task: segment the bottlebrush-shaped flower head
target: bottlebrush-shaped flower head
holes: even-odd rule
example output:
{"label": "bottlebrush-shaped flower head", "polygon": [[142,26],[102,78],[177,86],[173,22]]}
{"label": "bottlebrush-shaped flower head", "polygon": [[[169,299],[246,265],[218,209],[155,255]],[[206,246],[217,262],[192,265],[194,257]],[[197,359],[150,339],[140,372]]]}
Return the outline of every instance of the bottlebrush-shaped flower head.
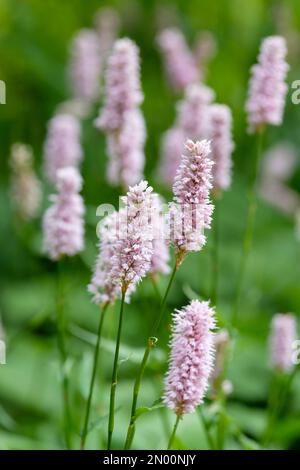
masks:
{"label": "bottlebrush-shaped flower head", "polygon": [[287,51],[285,38],[278,36],[270,36],[263,40],[257,64],[252,67],[252,74],[250,82],[249,94],[246,106],[246,110],[248,115],[249,131],[253,132],[266,124],[279,125],[282,123],[286,94],[288,89],[285,81],[288,69],[289,68],[285,60]]}
{"label": "bottlebrush-shaped flower head", "polygon": [[169,245],[168,241],[166,237],[167,236],[166,219],[164,211],[163,200],[158,194],[154,193],[152,197],[152,202],[151,223],[153,231],[153,252],[152,256],[151,263],[150,273],[155,276],[157,273],[166,274],[170,272],[170,268],[169,264],[170,260]]}
{"label": "bottlebrush-shaped flower head", "polygon": [[84,246],[84,205],[81,196],[78,194],[81,189],[82,183],[81,177],[77,169],[70,167],[66,167],[59,170],[57,176],[57,186],[58,194],[51,196],[52,204],[45,213],[43,221],[44,247],[46,252],[52,260],[57,260],[64,256],[73,256],[83,250]]}
{"label": "bottlebrush-shaped flower head", "polygon": [[174,90],[180,91],[186,88],[186,86],[199,80],[199,73],[195,59],[187,44],[183,35],[178,29],[174,28],[162,30],[157,41],[164,57],[165,67],[168,79]]}
{"label": "bottlebrush-shaped flower head", "polygon": [[78,166],[82,158],[82,150],[80,142],[80,124],[78,119],[74,116],[66,114],[58,114],[51,119],[48,126],[48,133],[44,148],[45,170],[48,177],[51,182],[55,183],[58,170],[65,167]]}
{"label": "bottlebrush-shaped flower head", "polygon": [[209,106],[212,102],[215,95],[212,89],[202,84],[191,84],[186,89],[184,99],[179,103],[177,113],[178,111],[177,124],[183,131],[185,138],[189,138],[195,140],[200,140],[208,137],[209,133]]}
{"label": "bottlebrush-shaped flower head", "polygon": [[290,372],[294,368],[293,357],[293,347],[297,337],[297,326],[295,316],[291,314],[276,314],[272,319],[270,340],[271,356],[271,363],[274,369],[284,372]]}
{"label": "bottlebrush-shaped flower head", "polygon": [[159,175],[162,181],[168,186],[172,187],[176,173],[178,167],[180,163],[185,141],[184,134],[181,128],[177,127],[174,127],[165,132],[162,138],[161,147],[161,151],[162,159],[161,166],[159,171]]}
{"label": "bottlebrush-shaped flower head", "polygon": [[92,295],[93,302],[100,304],[108,302],[112,303],[115,299],[119,297],[120,289],[111,279],[109,274],[112,267],[113,258],[115,254],[115,246],[117,239],[119,227],[118,222],[119,218],[119,214],[117,211],[105,217],[101,224],[101,227],[98,234],[100,239],[99,244],[99,251],[90,284],[88,286],[88,290]]}
{"label": "bottlebrush-shaped flower head", "polygon": [[30,146],[20,143],[14,143],[11,149],[10,165],[12,170],[11,183],[11,196],[13,204],[18,215],[22,221],[27,221],[36,217],[39,211],[42,199],[42,192],[41,183],[35,173],[33,166],[33,154]]}
{"label": "bottlebrush-shaped flower head", "polygon": [[102,59],[100,47],[100,42],[97,33],[92,30],[86,29],[81,29],[76,35],[71,44],[71,61],[69,69],[69,78],[73,96],[76,98],[92,102],[98,98],[100,90],[100,78],[102,66]]}
{"label": "bottlebrush-shaped flower head", "polygon": [[212,187],[212,171],[213,161],[209,158],[210,152],[210,143],[205,140],[198,142],[194,142],[189,139],[186,143],[187,154],[182,156],[181,163],[177,171],[173,187],[174,201],[170,206],[170,237],[175,246],[177,252],[197,251],[201,249],[206,240],[204,233],[204,228],[210,228],[211,218],[213,210],[213,206],[210,201],[210,191]]}
{"label": "bottlebrush-shaped flower head", "polygon": [[175,411],[176,414],[180,416],[184,414],[193,412],[196,406],[202,403],[208,387],[208,383],[214,362],[214,351],[213,330],[215,327],[214,310],[210,308],[208,302],[202,302],[195,300],[188,305],[180,310],[175,311],[173,318],[172,336],[170,344],[171,348],[169,369],[165,381],[165,386],[164,401],[169,408]]}
{"label": "bottlebrush-shaped flower head", "polygon": [[118,133],[110,133],[107,138],[107,145],[109,157],[109,161],[107,171],[107,176],[110,183],[114,185],[122,185],[127,187],[140,181],[143,176],[145,158],[144,151],[144,145],[146,137],[146,130],[143,116],[139,108],[126,112],[124,124]]}
{"label": "bottlebrush-shaped flower head", "polygon": [[232,126],[232,118],[230,109],[227,105],[215,104],[210,107],[209,113],[210,117],[210,134],[212,150],[211,157],[214,163],[212,172],[213,174],[213,187],[216,192],[228,189],[231,183],[232,154],[234,147],[231,128]]}
{"label": "bottlebrush-shaped flower head", "polygon": [[100,115],[95,122],[95,126],[107,132],[117,132],[124,124],[127,112],[138,107],[144,99],[140,87],[140,68],[138,48],[133,41],[127,38],[123,38],[116,41],[111,55],[108,61],[108,65],[106,77],[105,103]]}
{"label": "bottlebrush-shaped flower head", "polygon": [[153,252],[153,232],[152,227],[149,221],[151,217],[152,203],[152,189],[145,180],[135,186],[130,188],[126,196],[122,198],[124,205],[116,215],[117,219],[112,231],[111,223],[108,223],[108,230],[100,243],[100,252],[97,263],[96,270],[89,289],[94,296],[94,300],[98,302],[112,302],[121,295],[122,291],[126,293],[126,301],[128,302],[131,294],[135,289],[139,281],[147,274],[150,269]]}

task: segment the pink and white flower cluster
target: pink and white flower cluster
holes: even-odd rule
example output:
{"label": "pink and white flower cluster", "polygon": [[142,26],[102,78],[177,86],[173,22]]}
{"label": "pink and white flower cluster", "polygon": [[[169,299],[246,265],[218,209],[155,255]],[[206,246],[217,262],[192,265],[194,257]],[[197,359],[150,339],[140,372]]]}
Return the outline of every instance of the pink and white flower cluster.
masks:
{"label": "pink and white flower cluster", "polygon": [[175,411],[176,414],[180,416],[184,414],[193,412],[196,406],[202,403],[209,384],[209,379],[214,363],[214,335],[213,331],[215,327],[214,310],[210,307],[208,302],[202,302],[195,300],[188,305],[180,310],[176,310],[173,316],[172,336],[170,345],[171,349],[169,369],[165,381],[165,386],[164,401],[169,408]]}

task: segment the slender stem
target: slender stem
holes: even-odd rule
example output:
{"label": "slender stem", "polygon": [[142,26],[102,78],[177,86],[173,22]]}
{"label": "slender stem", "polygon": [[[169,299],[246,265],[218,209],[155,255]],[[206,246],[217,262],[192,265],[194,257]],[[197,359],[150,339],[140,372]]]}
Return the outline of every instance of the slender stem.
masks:
{"label": "slender stem", "polygon": [[218,290],[219,268],[219,218],[218,201],[219,200],[215,199],[214,221],[213,228],[213,237],[212,260],[212,285],[211,298],[212,304],[216,306],[218,297]]}
{"label": "slender stem", "polygon": [[169,282],[160,306],[160,312],[154,324],[149,337],[148,338],[147,343],[137,376],[134,384],[132,400],[131,414],[124,448],[128,450],[131,446],[134,437],[135,429],[135,416],[140,388],[143,377],[148,359],[152,348],[153,348],[157,341],[156,335],[159,329],[165,311],[166,301],[176,273],[179,266],[175,263],[173,270],[170,277]]}
{"label": "slender stem", "polygon": [[99,354],[99,350],[102,331],[103,323],[106,311],[109,303],[105,303],[101,309],[100,317],[97,334],[97,339],[96,346],[94,352],[94,356],[92,373],[90,383],[88,398],[86,408],[84,423],[83,429],[81,437],[81,450],[83,450],[85,446],[86,439],[88,431],[89,418],[92,400],[95,381]]}
{"label": "slender stem", "polygon": [[169,441],[167,450],[170,450],[172,447],[175,437],[179,422],[181,418],[181,416],[179,415],[177,415],[173,430]]}
{"label": "slender stem", "polygon": [[110,401],[109,413],[108,430],[108,435],[107,450],[111,450],[111,444],[114,427],[115,400],[116,389],[117,385],[118,363],[119,357],[120,341],[122,329],[123,317],[125,298],[126,290],[124,287],[122,290],[121,304],[120,309],[119,322],[117,335],[115,352],[111,384]]}
{"label": "slender stem", "polygon": [[64,431],[66,447],[69,449],[71,448],[71,439],[70,435],[71,423],[71,418],[69,394],[69,381],[68,374],[66,370],[67,355],[65,341],[65,316],[64,307],[65,299],[62,261],[58,261],[57,291],[57,303],[56,307],[57,323],[57,339],[60,358],[61,378],[62,384],[64,419]]}
{"label": "slender stem", "polygon": [[232,315],[232,326],[236,326],[239,310],[247,263],[252,244],[254,227],[257,204],[257,195],[256,193],[260,162],[262,152],[264,129],[262,128],[257,131],[257,142],[255,156],[255,162],[254,173],[250,184],[248,200],[248,206],[245,231],[244,235],[242,253],[238,274],[236,290]]}
{"label": "slender stem", "polygon": [[210,448],[212,450],[216,449],[216,447],[213,439],[210,432],[209,425],[205,417],[201,407],[198,407],[198,412],[203,428],[204,429],[207,441]]}

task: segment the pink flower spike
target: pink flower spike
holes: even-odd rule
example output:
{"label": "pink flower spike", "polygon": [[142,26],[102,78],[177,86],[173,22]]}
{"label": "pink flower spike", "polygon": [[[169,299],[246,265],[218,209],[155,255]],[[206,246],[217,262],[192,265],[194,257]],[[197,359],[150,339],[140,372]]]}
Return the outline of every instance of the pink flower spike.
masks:
{"label": "pink flower spike", "polygon": [[62,168],[72,166],[77,167],[82,159],[82,151],[80,141],[80,124],[78,119],[74,116],[66,114],[58,114],[51,119],[48,125],[48,133],[44,148],[45,170],[47,176],[52,183],[55,183],[58,170]]}
{"label": "pink flower spike", "polygon": [[172,337],[170,345],[171,349],[169,369],[165,381],[165,392],[163,397],[165,404],[179,416],[193,412],[196,407],[203,402],[203,399],[208,388],[208,382],[214,363],[214,336],[213,331],[215,327],[214,310],[210,308],[208,302],[202,302],[195,300],[188,305],[180,310],[175,311],[173,315]]}
{"label": "pink flower spike", "polygon": [[253,66],[251,70],[252,74],[250,81],[249,94],[246,104],[246,110],[248,114],[249,131],[254,132],[265,125],[269,124],[279,126],[282,122],[286,96],[288,89],[287,85],[285,81],[289,67],[285,60],[287,51],[285,38],[279,36],[271,36],[263,39],[257,64]]}
{"label": "pink flower spike", "polygon": [[100,79],[102,68],[102,63],[103,59],[101,55],[100,42],[97,33],[92,30],[86,29],[82,29],[75,36],[71,44],[71,61],[69,69],[69,79],[73,96],[78,99],[92,103],[98,98],[100,90]]}
{"label": "pink flower spike", "polygon": [[212,144],[212,152],[211,157],[214,163],[213,170],[213,187],[215,192],[223,191],[229,188],[231,183],[232,153],[234,148],[234,144],[232,138],[232,133],[231,129],[232,125],[232,121],[231,110],[227,105],[215,104],[210,106],[209,114],[210,118],[210,136]]}
{"label": "pink flower spike", "polygon": [[288,373],[292,371],[295,365],[293,362],[293,349],[294,343],[297,339],[297,325],[295,316],[291,314],[276,314],[272,319],[270,340],[271,358],[271,363],[274,369],[279,371]]}
{"label": "pink flower spike", "polygon": [[78,193],[81,189],[82,183],[81,177],[76,168],[70,167],[66,167],[59,170],[57,176],[57,184],[58,194],[51,197],[52,205],[46,210],[43,221],[44,247],[46,252],[52,260],[57,260],[64,256],[73,256],[83,250],[84,246],[84,206],[82,198]]}
{"label": "pink flower spike", "polygon": [[162,31],[158,37],[157,41],[163,55],[165,63],[165,68],[169,82],[175,91],[179,91],[184,90],[186,86],[199,80],[199,73],[195,59],[187,44],[183,35],[177,28],[170,28]]}
{"label": "pink flower spike", "polygon": [[187,155],[183,155],[181,163],[177,171],[173,187],[174,198],[174,202],[170,204],[170,228],[171,232],[170,236],[179,258],[186,252],[191,251],[200,251],[206,241],[204,233],[204,228],[210,228],[211,218],[213,210],[213,206],[210,200],[210,191],[212,187],[212,169],[213,163],[209,156],[211,149],[210,142],[206,140],[199,142],[194,142],[190,139],[186,143]]}

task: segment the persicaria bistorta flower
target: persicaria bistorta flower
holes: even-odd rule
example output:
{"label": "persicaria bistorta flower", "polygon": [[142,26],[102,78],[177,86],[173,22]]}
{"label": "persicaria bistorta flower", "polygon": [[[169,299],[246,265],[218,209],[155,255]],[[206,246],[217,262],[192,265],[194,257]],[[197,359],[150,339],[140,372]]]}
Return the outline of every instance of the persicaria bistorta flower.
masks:
{"label": "persicaria bistorta flower", "polygon": [[187,44],[183,35],[177,28],[170,28],[162,31],[159,35],[157,41],[160,48],[163,54],[165,63],[165,68],[167,75],[169,81],[174,90],[179,91],[183,90],[186,86],[199,80],[199,73],[195,59]]}
{"label": "persicaria bistorta flower", "polygon": [[173,184],[177,169],[180,163],[182,153],[184,148],[184,144],[185,140],[183,130],[177,127],[173,127],[164,133],[161,144],[161,154],[162,158],[161,165],[159,171],[159,175],[162,181],[169,186]]}
{"label": "persicaria bistorta flower", "polygon": [[177,110],[178,115],[177,120],[177,126],[181,128],[184,134],[185,138],[189,138],[195,140],[200,140],[208,137],[209,133],[209,106],[212,102],[215,95],[212,89],[202,84],[191,84],[186,89],[184,99],[179,102]]}
{"label": "persicaria bistorta flower", "polygon": [[266,124],[279,125],[282,123],[286,94],[288,89],[285,81],[287,73],[289,67],[285,60],[287,51],[285,38],[279,36],[270,36],[263,40],[257,64],[252,67],[252,76],[250,81],[249,96],[246,105],[246,110],[248,114],[249,132],[254,132]]}
{"label": "persicaria bistorta flower", "polygon": [[57,260],[65,256],[73,256],[83,250],[84,246],[84,206],[82,198],[79,194],[82,184],[81,176],[76,168],[70,167],[66,167],[59,170],[57,176],[57,186],[58,194],[51,197],[52,204],[45,213],[43,221],[44,247],[46,252],[52,260]]}
{"label": "persicaria bistorta flower", "polygon": [[100,90],[100,80],[102,65],[102,61],[99,38],[95,31],[87,29],[81,29],[76,35],[71,44],[71,60],[69,74],[69,78],[71,85],[73,97],[92,103],[98,98]]}
{"label": "persicaria bistorta flower", "polygon": [[154,276],[159,273],[164,274],[169,273],[170,269],[169,263],[170,261],[170,257],[168,240],[166,238],[167,234],[166,223],[166,218],[165,216],[162,198],[157,194],[153,193],[152,201],[151,222],[152,227],[153,231],[153,253],[152,255],[150,273]]}
{"label": "persicaria bistorta flower", "polygon": [[231,128],[232,124],[232,118],[230,109],[228,106],[220,104],[215,104],[210,106],[209,116],[210,118],[210,134],[212,151],[211,156],[214,163],[213,170],[213,183],[214,193],[228,189],[231,183],[232,154],[234,147]]}
{"label": "persicaria bistorta flower", "polygon": [[271,356],[271,363],[274,369],[283,372],[291,372],[295,365],[293,362],[293,350],[294,344],[297,338],[297,325],[295,316],[291,314],[276,314],[272,319],[270,340]]}
{"label": "persicaria bistorta flower", "polygon": [[187,140],[186,145],[187,154],[182,156],[181,164],[178,168],[173,186],[174,202],[170,204],[170,237],[175,247],[177,255],[178,261],[182,259],[185,253],[189,251],[198,251],[202,248],[206,241],[204,233],[204,228],[210,228],[213,206],[210,200],[210,191],[212,187],[212,170],[213,162],[209,157],[211,149],[209,141],[194,142],[191,140]]}
{"label": "persicaria bistorta flower", "polygon": [[38,214],[40,208],[42,197],[42,192],[41,183],[36,174],[33,167],[33,153],[30,146],[20,143],[16,143],[12,145],[10,163],[12,169],[11,188],[11,195],[13,204],[17,213],[21,220],[26,221],[35,218]]}
{"label": "persicaria bistorta flower", "polygon": [[107,227],[107,232],[102,233],[102,240],[100,243],[100,251],[96,267],[89,290],[94,296],[95,302],[112,302],[121,295],[122,291],[126,293],[126,300],[128,303],[130,295],[135,289],[138,283],[150,270],[153,251],[153,230],[150,222],[151,218],[152,202],[152,189],[145,180],[137,185],[129,188],[127,195],[122,198],[124,205],[116,215],[106,223]]}
{"label": "persicaria bistorta flower", "polygon": [[190,304],[180,310],[175,311],[173,315],[173,320],[171,344],[170,363],[165,382],[165,386],[164,401],[169,408],[175,411],[176,414],[180,416],[194,411],[195,407],[202,403],[208,387],[208,383],[214,362],[214,335],[213,331],[215,327],[214,310],[210,307],[208,302],[193,300]]}
{"label": "persicaria bistorta flower", "polygon": [[72,166],[77,168],[82,158],[82,150],[80,142],[80,124],[78,119],[74,116],[66,114],[58,114],[51,119],[48,126],[48,133],[44,148],[45,170],[50,182],[55,183],[57,174],[59,169]]}
{"label": "persicaria bistorta flower", "polygon": [[108,170],[108,179],[113,184],[133,185],[141,179],[144,165],[144,145],[146,134],[143,116],[139,108],[143,98],[140,85],[140,70],[138,48],[131,39],[125,38],[116,41],[114,48],[108,62],[106,81],[106,96],[104,106],[95,122],[96,127],[101,129],[107,134],[107,147],[110,159]]}

